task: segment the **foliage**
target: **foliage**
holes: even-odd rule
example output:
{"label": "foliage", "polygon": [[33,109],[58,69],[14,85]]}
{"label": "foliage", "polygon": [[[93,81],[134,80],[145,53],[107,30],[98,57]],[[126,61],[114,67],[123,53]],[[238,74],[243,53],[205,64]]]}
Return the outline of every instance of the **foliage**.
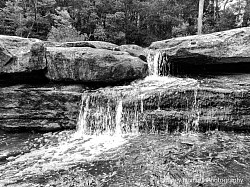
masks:
{"label": "foliage", "polygon": [[[16,35],[24,37],[32,37],[39,38],[44,40],[48,39],[54,41],[83,40],[98,40],[112,42],[118,44],[134,43],[138,45],[145,46],[156,40],[160,40],[174,37],[192,35],[196,34],[197,27],[198,7],[198,1],[188,0],[73,0],[5,0],[0,2],[0,34],[12,35]],[[248,26],[250,22],[250,3],[246,0],[241,0],[241,4],[235,1],[221,0],[205,0],[204,8],[203,29],[203,33],[208,33],[235,28],[242,26]],[[73,37],[70,37],[71,33]]]}
{"label": "foliage", "polygon": [[74,27],[60,26],[58,27],[52,27],[52,28],[48,35],[48,41],[57,42],[68,42],[79,41],[83,41],[87,40],[87,36],[83,35],[81,35],[79,31],[77,31]]}
{"label": "foliage", "polygon": [[53,26],[48,34],[48,41],[57,42],[68,42],[79,41],[83,41],[87,40],[88,37],[85,35],[80,34],[80,31],[77,31],[75,27],[73,27],[71,23],[72,21],[72,19],[69,14],[67,10],[59,8],[57,8],[56,11],[57,14],[53,14],[51,15],[54,21],[54,25],[56,26]]}

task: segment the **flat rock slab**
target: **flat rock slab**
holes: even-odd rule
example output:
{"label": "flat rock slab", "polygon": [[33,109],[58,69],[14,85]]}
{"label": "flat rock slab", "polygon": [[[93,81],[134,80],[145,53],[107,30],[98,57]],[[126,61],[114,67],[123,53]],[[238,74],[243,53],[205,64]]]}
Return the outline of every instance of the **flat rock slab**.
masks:
{"label": "flat rock slab", "polygon": [[[167,73],[172,75],[185,74],[199,74],[200,71],[203,74],[217,72],[248,72],[250,61],[250,48],[249,44],[250,40],[250,26],[242,28],[213,33],[211,34],[197,35],[184,37],[174,38],[166,40],[154,42],[150,45],[147,59],[149,66],[149,70],[150,74],[158,74],[164,70],[165,66],[164,64],[168,63],[169,69]],[[226,66],[223,64],[230,64],[230,66]],[[164,56],[167,55],[167,61]]]}
{"label": "flat rock slab", "polygon": [[150,45],[149,49],[158,50],[164,50],[169,56],[184,57],[191,57],[197,55],[202,55],[210,57],[218,58],[216,62],[227,63],[231,63],[222,59],[227,58],[234,58],[234,62],[247,61],[243,58],[250,58],[250,49],[249,45],[250,39],[250,26],[242,28],[213,33],[211,34],[198,35],[183,37],[176,38],[160,41],[154,42]]}
{"label": "flat rock slab", "polygon": [[46,56],[48,69],[47,75],[48,79],[55,81],[64,81],[87,82],[116,82],[128,80],[133,80],[141,78],[147,76],[147,64],[139,58],[132,56],[125,52],[116,51],[112,51],[104,49],[95,49],[87,47],[48,47],[46,52]]}

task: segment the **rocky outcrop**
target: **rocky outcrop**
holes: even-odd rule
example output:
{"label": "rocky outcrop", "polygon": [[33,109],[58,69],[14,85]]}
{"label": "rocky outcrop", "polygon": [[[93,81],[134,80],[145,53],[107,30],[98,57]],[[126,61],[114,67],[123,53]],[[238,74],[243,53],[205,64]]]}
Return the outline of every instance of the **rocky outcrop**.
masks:
{"label": "rocky outcrop", "polygon": [[[88,96],[89,98],[89,107],[87,110],[87,127],[93,132],[100,132],[116,128],[118,103],[122,100],[121,127],[123,132],[131,132],[133,128],[148,132],[168,131],[171,132],[176,130],[185,131],[193,130],[202,131],[217,129],[223,130],[246,131],[250,131],[250,117],[249,112],[250,88],[247,82],[250,79],[248,74],[246,76],[241,76],[227,77],[220,79],[209,79],[198,81],[194,79],[184,78],[159,78],[149,77],[144,80],[138,81],[126,86],[101,88],[95,91],[90,91],[81,86],[71,86],[49,85],[41,87],[37,86],[15,86],[0,88],[0,129],[12,132],[15,131],[50,131],[66,129],[72,129],[76,128],[80,107],[84,112]],[[84,94],[83,101],[81,101],[81,95]]]}
{"label": "rocky outcrop", "polygon": [[45,52],[45,48],[43,42],[37,39],[29,39],[18,37],[12,36],[8,36],[0,35],[0,74],[5,73],[17,73],[30,72],[36,70],[42,70],[46,68]]}
{"label": "rocky outcrop", "polygon": [[102,49],[95,49],[87,47],[48,47],[46,53],[46,57],[48,65],[48,71],[46,76],[51,80],[56,81],[64,81],[87,82],[117,82],[121,81],[132,80],[144,77],[147,75],[147,64],[143,61],[136,57],[131,56],[127,53],[118,51],[113,51]]}
{"label": "rocky outcrop", "polygon": [[80,102],[81,94],[83,87],[79,86],[68,86],[50,85],[42,87],[36,86],[18,85],[20,86],[13,86],[0,88],[0,129],[11,132],[19,131],[17,132],[38,131],[44,131],[42,132],[76,128],[75,127],[77,123],[78,115],[78,111],[80,106]]}
{"label": "rocky outcrop", "polygon": [[[117,45],[104,42],[77,42],[58,44],[45,42],[35,39],[30,39],[11,36],[0,36],[0,129],[12,132],[15,131],[51,131],[76,128],[81,93],[85,90],[79,86],[73,86],[65,87],[58,85],[53,85],[53,82],[60,83],[70,82],[71,83],[91,83],[87,85],[95,86],[111,85],[109,84],[131,81],[136,79],[145,77],[147,74],[147,64],[139,58],[131,55],[129,53],[120,51],[113,51]],[[28,84],[32,82],[32,86],[16,85],[19,84]],[[45,82],[47,86],[43,86]]]}
{"label": "rocky outcrop", "polygon": [[[222,71],[226,72],[235,70],[235,67],[240,66],[244,69],[247,68],[250,61],[250,49],[249,45],[250,39],[250,27],[241,28],[209,34],[190,36],[170,39],[162,41],[158,41],[151,44],[149,48],[151,51],[148,60],[150,64],[156,64],[157,53],[166,54],[170,63],[172,64],[171,69],[172,74],[180,74],[186,71],[193,71],[192,73],[202,70],[203,73],[207,71],[212,71],[217,69],[217,66]],[[223,66],[219,66],[222,64],[237,64],[239,65]],[[159,59],[157,64],[161,63],[162,59]]]}
{"label": "rocky outcrop", "polygon": [[[240,76],[231,77],[229,76],[222,79],[209,79],[201,81],[185,78],[146,78],[146,80],[124,87],[119,87],[99,89],[98,92],[89,94],[90,99],[88,111],[90,115],[87,116],[87,129],[93,129],[102,130],[116,128],[118,102],[122,101],[121,130],[125,132],[133,132],[133,128],[138,129],[142,132],[156,132],[191,131],[204,131],[217,129],[221,130],[250,131],[250,122],[249,108],[250,88],[244,79],[249,79],[249,75],[244,75],[241,80]],[[103,116],[97,115],[101,113],[104,114]],[[95,127],[91,127],[94,123]]]}
{"label": "rocky outcrop", "polygon": [[111,43],[99,41],[84,41],[74,42],[58,43],[44,42],[37,39],[30,39],[12,36],[6,36],[0,35],[0,84],[35,83],[45,83],[49,81],[64,82],[91,83],[89,82],[111,83],[127,81],[145,77],[148,74],[147,69],[147,64],[139,58],[130,55],[126,52],[114,51],[117,45]]}

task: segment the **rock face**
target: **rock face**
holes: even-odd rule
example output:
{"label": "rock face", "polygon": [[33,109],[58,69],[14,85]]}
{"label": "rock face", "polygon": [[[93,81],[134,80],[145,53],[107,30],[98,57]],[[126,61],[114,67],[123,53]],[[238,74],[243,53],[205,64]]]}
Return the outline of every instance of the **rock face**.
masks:
{"label": "rock face", "polygon": [[[218,68],[222,71],[226,72],[235,70],[235,68],[240,66],[244,69],[249,66],[250,58],[250,46],[248,45],[250,41],[250,27],[246,27],[237,29],[214,33],[213,34],[199,35],[184,37],[170,39],[162,41],[155,42],[150,45],[149,49],[152,50],[148,57],[148,60],[151,67],[161,63],[162,59],[156,60],[160,56],[156,53],[166,53],[169,63],[172,63],[171,70],[172,74],[179,74],[186,71],[199,71],[203,69],[203,72],[212,71]],[[222,64],[230,64],[230,66],[224,65]],[[154,68],[150,68],[151,72],[152,72]],[[236,64],[238,65],[231,65]]]}
{"label": "rock face", "polygon": [[[101,88],[96,91],[89,91],[79,85],[73,86],[48,85],[43,87],[22,85],[0,88],[0,129],[12,132],[15,131],[49,131],[67,129],[72,129],[76,127],[80,108],[85,109],[86,103],[86,99],[89,95],[89,106],[87,114],[87,122],[88,128],[93,132],[103,131],[116,128],[118,107],[119,102],[122,101],[121,126],[122,131],[129,132],[134,128],[138,128],[142,131],[151,132],[180,130],[181,131],[197,130],[201,131],[212,130],[217,128],[221,130],[250,131],[250,117],[249,113],[250,97],[249,75],[240,75],[238,76],[227,76],[222,78],[208,79],[198,81],[194,79],[186,78],[153,78],[149,77],[144,80],[138,81],[127,86],[107,88]],[[82,103],[81,96],[84,92],[85,97]],[[79,106],[83,103],[83,107]]]}
{"label": "rock face", "polygon": [[[155,78],[143,80],[131,85],[124,87],[109,88],[99,89],[98,92],[89,94],[91,99],[89,105],[87,120],[88,129],[104,130],[111,127],[114,129],[116,128],[116,120],[118,104],[122,101],[122,105],[121,130],[125,132],[132,132],[133,128],[137,128],[141,131],[150,132],[172,132],[176,130],[185,131],[204,131],[217,129],[221,130],[250,131],[249,101],[250,95],[250,88],[248,82],[250,79],[249,75],[239,76],[228,76],[221,78],[209,79],[201,81],[187,78]],[[100,117],[100,113],[105,114]]]}
{"label": "rock face", "polygon": [[[11,36],[0,36],[0,129],[8,131],[51,131],[72,128],[76,128],[80,100],[83,89],[77,88],[76,90],[69,87],[64,87],[59,85],[53,86],[53,82],[60,83],[70,82],[71,83],[91,83],[93,86],[99,83],[107,85],[115,83],[131,81],[136,79],[145,77],[148,73],[147,64],[139,58],[131,55],[129,53],[120,51],[113,51],[117,45],[105,42],[92,41],[88,42],[75,42],[59,44],[45,42],[35,39],[29,39]],[[28,85],[32,82],[32,86],[24,86],[23,83]]]}
{"label": "rock face", "polygon": [[12,36],[8,36],[0,35],[0,74],[3,73],[17,73],[30,72],[36,70],[42,70],[46,68],[45,52],[45,48],[43,42],[37,39],[29,39],[18,37]]}
{"label": "rock face", "polygon": [[127,53],[118,51],[113,51],[102,49],[95,49],[87,47],[48,47],[46,53],[46,57],[48,65],[48,71],[46,76],[51,80],[58,81],[65,81],[88,82],[116,82],[128,80],[132,80],[144,77],[147,75],[147,64],[143,61],[136,57],[131,56]]}
{"label": "rock face", "polygon": [[[250,98],[249,75],[240,77],[231,76],[215,79],[206,78],[202,80],[184,78],[162,77],[150,78],[122,87],[102,88],[95,92],[86,90],[77,86],[62,86],[58,85],[38,86],[14,86],[0,87],[0,128],[9,131],[33,130],[38,131],[49,131],[76,127],[80,107],[81,102],[81,95],[84,91],[90,97],[89,102],[88,124],[90,130],[104,130],[116,127],[117,121],[121,124],[122,131],[130,130],[137,127],[145,131],[170,131],[178,129],[186,131],[192,129],[201,131],[216,128],[228,130],[250,130],[249,102]],[[44,48],[43,42],[33,39],[24,39],[16,37],[10,37],[0,36],[0,79],[10,74],[21,73],[22,76],[28,74],[33,75],[28,79],[33,79],[38,70],[41,75],[52,81],[58,82],[89,83],[103,82],[107,83],[138,79],[146,76],[148,71],[148,65],[138,57],[144,52],[139,46],[129,45],[117,47],[111,44],[105,48],[106,43],[91,42],[87,43],[82,42],[60,44],[59,47],[50,47]],[[249,70],[250,54],[249,44],[250,40],[250,28],[242,28],[234,30],[199,36],[194,36],[172,39],[153,43],[149,48],[148,62],[150,69],[159,71],[160,65],[169,62],[171,74],[178,74],[187,71],[199,72],[218,69],[235,71],[239,67],[245,70]],[[117,115],[118,105],[122,99],[122,113]]]}
{"label": "rock face", "polygon": [[32,131],[52,131],[73,128],[77,125],[78,113],[79,108],[82,89],[80,86],[66,86],[50,85],[42,87],[36,86],[18,85],[20,86],[12,86],[8,87],[0,88],[0,129],[11,132],[18,131],[18,132],[25,131],[23,132]]}

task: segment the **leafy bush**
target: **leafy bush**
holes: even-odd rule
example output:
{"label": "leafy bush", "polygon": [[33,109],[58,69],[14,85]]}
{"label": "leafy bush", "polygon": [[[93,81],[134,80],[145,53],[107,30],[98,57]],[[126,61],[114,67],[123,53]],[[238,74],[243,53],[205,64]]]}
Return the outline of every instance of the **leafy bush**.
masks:
{"label": "leafy bush", "polygon": [[97,27],[94,31],[94,36],[95,40],[103,41],[107,40],[106,30],[101,26],[97,26]]}
{"label": "leafy bush", "polygon": [[71,26],[66,26],[62,25],[58,27],[52,27],[52,28],[48,35],[48,41],[55,42],[69,42],[80,41],[84,41],[88,40],[88,36],[85,34],[83,35],[73,27]]}

